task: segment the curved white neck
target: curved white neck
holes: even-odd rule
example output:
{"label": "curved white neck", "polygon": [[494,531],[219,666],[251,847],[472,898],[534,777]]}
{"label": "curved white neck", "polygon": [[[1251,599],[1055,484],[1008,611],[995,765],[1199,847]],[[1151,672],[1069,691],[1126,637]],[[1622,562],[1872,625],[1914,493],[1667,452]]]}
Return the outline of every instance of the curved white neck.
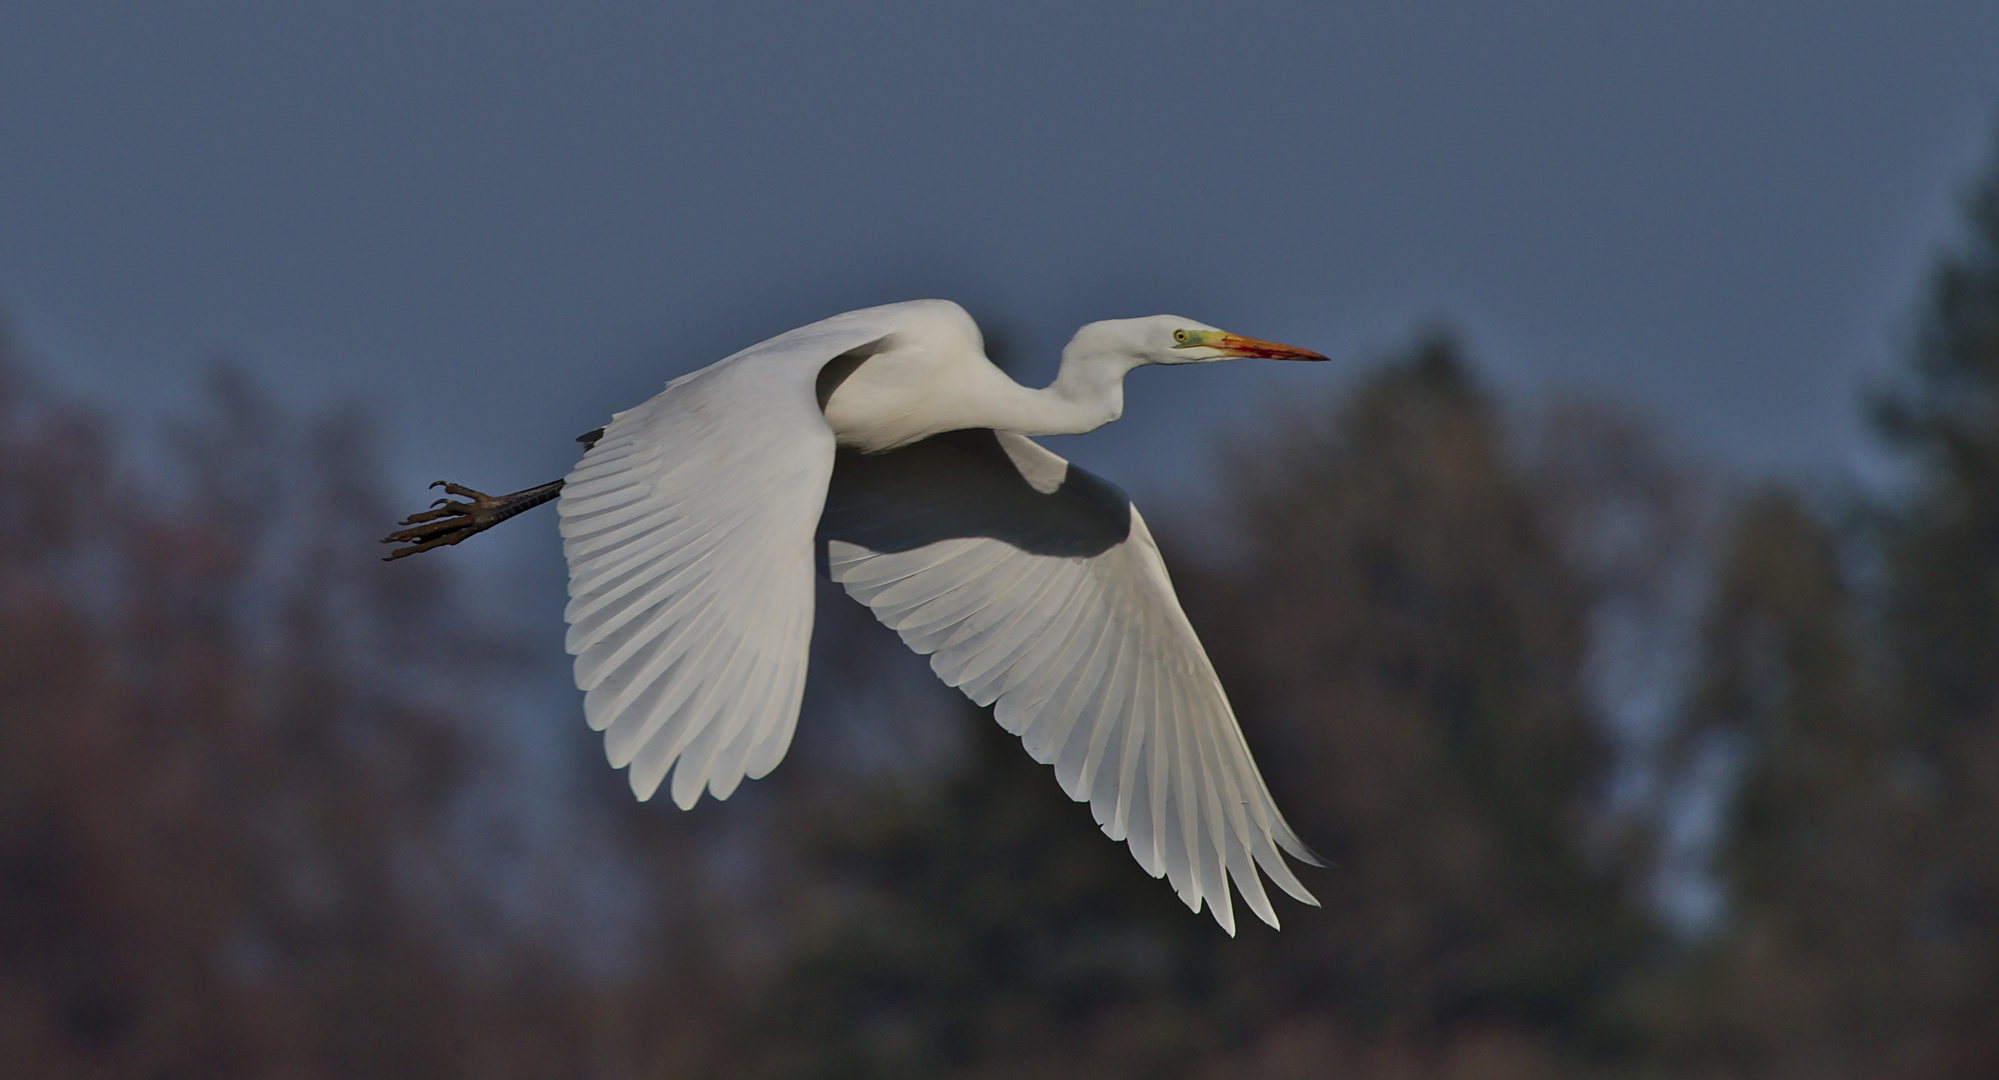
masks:
{"label": "curved white neck", "polygon": [[913,348],[888,351],[847,367],[828,382],[821,372],[821,410],[839,445],[870,453],[894,449],[946,431],[973,428],[1005,430],[1032,436],[1085,433],[1120,417],[1123,406],[1122,379],[1143,362],[1128,349],[1073,343],[1064,349],[1061,368],[1053,384],[1037,389],[1020,386],[973,348],[968,350]]}
{"label": "curved white neck", "polygon": [[1118,354],[1065,349],[1057,377],[1047,388],[1031,389],[1006,380],[1008,388],[988,400],[994,417],[988,426],[1032,436],[1086,433],[1121,417],[1123,405],[1122,381],[1128,373],[1144,361]]}

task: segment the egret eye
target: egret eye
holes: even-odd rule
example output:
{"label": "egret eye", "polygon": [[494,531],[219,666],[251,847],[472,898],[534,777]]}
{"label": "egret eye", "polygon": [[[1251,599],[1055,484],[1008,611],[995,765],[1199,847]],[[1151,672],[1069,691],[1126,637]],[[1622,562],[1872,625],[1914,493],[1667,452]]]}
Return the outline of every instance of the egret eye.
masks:
{"label": "egret eye", "polygon": [[1177,345],[1184,345],[1188,343],[1190,338],[1189,332],[1184,329],[1179,329],[1174,332],[1173,337]]}

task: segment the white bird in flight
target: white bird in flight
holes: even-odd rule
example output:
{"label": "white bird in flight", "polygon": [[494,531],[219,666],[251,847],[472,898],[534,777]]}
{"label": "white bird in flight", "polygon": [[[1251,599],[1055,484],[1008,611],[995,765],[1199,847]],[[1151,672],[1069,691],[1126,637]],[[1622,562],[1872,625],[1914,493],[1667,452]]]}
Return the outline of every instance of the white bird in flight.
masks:
{"label": "white bird in flight", "polygon": [[993,713],[1139,863],[1234,934],[1229,877],[1261,920],[1279,924],[1256,867],[1296,900],[1317,905],[1278,852],[1324,866],[1287,825],[1258,772],[1219,680],[1180,605],[1144,519],[1119,489],[1036,444],[1028,436],[1086,433],[1122,415],[1124,377],[1136,367],[1253,357],[1324,361],[1316,352],[1238,336],[1174,315],[1084,325],[1063,350],[1058,377],[1045,389],[1021,387],[987,359],[976,323],[954,302],[922,300],[853,311],[787,332],[668,383],[660,394],[581,438],[587,452],[564,479],[498,498],[440,480],[449,494],[468,498],[411,516],[386,542],[406,543],[390,559],[453,543],[556,497],[570,578],[567,641],[587,719],[642,801],[671,775],[673,801],[690,809],[704,788],[720,800],[776,767],[790,744],[801,703],[814,610],[814,564],[902,637],[944,681]]}

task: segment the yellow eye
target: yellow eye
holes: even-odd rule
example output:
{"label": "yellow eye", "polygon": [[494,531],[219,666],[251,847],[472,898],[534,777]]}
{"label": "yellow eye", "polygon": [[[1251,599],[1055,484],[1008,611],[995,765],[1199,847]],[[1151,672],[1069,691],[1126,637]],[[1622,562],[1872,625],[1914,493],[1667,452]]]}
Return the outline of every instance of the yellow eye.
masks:
{"label": "yellow eye", "polygon": [[1185,344],[1189,338],[1189,334],[1185,329],[1175,331],[1173,336],[1176,343]]}

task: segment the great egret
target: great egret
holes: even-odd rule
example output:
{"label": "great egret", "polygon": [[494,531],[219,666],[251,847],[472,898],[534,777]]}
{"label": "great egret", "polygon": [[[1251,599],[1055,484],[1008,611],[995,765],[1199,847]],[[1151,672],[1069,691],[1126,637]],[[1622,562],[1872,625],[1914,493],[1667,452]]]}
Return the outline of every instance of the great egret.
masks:
{"label": "great egret", "polygon": [[816,565],[929,660],[939,677],[994,713],[1114,840],[1124,840],[1143,867],[1234,934],[1229,876],[1260,919],[1279,925],[1255,867],[1297,900],[1317,905],[1278,852],[1323,866],[1282,818],[1256,768],[1219,681],[1179,604],[1145,521],[1120,490],[1034,443],[1028,436],[1088,432],[1122,415],[1122,380],[1135,367],[1253,357],[1324,361],[1311,351],[1232,335],[1190,319],[1166,316],[1089,323],[1064,347],[1058,378],[1043,390],[1021,387],[986,359],[978,327],[956,303],[928,299],[849,312],[785,333],[669,383],[659,395],[585,436],[586,454],[564,479],[497,499],[441,480],[448,493],[469,498],[414,515],[387,542],[407,543],[391,559],[453,543],[557,496],[570,579],[567,640],[587,717],[640,800],[651,797],[671,769],[673,801],[689,809],[705,786],[718,800],[779,764],[792,738],[805,677]]}

